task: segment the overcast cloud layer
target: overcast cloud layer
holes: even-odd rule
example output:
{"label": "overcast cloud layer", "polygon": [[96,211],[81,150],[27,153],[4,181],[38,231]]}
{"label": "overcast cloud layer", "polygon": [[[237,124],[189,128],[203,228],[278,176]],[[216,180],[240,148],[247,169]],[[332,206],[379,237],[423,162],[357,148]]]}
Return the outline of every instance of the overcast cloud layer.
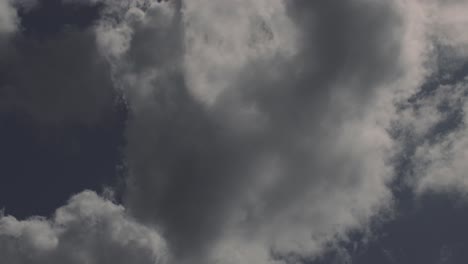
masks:
{"label": "overcast cloud layer", "polygon": [[[2,111],[20,110],[42,123],[69,121],[88,123],[97,122],[111,110],[117,93],[123,94],[130,112],[126,125],[124,154],[127,170],[122,205],[88,190],[76,195],[50,218],[37,217],[20,221],[11,216],[0,216],[0,254],[11,263],[298,263],[319,257],[335,241],[346,240],[350,230],[370,230],[370,224],[392,213],[394,197],[390,186],[399,176],[417,195],[431,190],[467,193],[466,161],[468,145],[465,113],[468,109],[466,80],[439,74],[468,56],[468,39],[463,31],[468,25],[468,5],[463,1],[413,0],[376,1],[372,0],[319,1],[303,0],[200,0],[159,2],[150,0],[63,0],[68,5],[101,5],[99,18],[92,26],[64,31],[49,39],[32,43],[23,32],[17,11],[27,2],[2,0],[0,4],[0,67],[13,67],[0,85]],[[408,170],[399,172],[397,163],[404,156],[408,163]],[[70,68],[61,68],[60,60],[66,60]],[[42,67],[45,62],[59,67]],[[436,84],[426,87],[435,78]]]}

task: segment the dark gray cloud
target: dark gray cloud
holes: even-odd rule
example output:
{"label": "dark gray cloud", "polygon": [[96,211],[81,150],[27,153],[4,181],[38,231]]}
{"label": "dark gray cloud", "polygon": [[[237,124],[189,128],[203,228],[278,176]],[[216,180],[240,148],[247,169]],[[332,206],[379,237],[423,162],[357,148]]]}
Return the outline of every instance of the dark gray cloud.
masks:
{"label": "dark gray cloud", "polygon": [[[391,3],[348,1],[339,3],[320,1],[294,1],[283,7],[282,2],[268,3],[262,1],[232,4],[225,1],[210,4],[201,2],[184,6],[183,29],[177,15],[167,28],[153,27],[152,19],[161,19],[147,12],[142,28],[133,27],[132,38],[119,69],[139,69],[140,74],[126,83],[133,112],[128,124],[127,160],[130,172],[127,206],[136,216],[160,227],[175,253],[187,257],[214,248],[213,242],[222,240],[222,234],[234,229],[247,230],[282,228],[296,217],[299,228],[291,233],[303,231],[306,237],[317,235],[323,230],[313,230],[315,225],[327,229],[318,213],[337,218],[331,225],[342,227],[355,224],[353,219],[370,215],[368,209],[385,201],[385,166],[382,160],[364,160],[360,152],[375,147],[364,141],[336,143],[353,132],[346,121],[353,119],[360,120],[365,116],[369,101],[373,100],[377,90],[400,76],[403,66],[399,59],[401,40],[398,33],[402,24],[395,6]],[[361,199],[351,194],[375,184],[380,193],[371,193],[353,205],[359,213],[355,216],[340,214],[349,199]],[[287,242],[294,234],[269,230],[272,240],[279,239],[277,250],[282,253],[297,250]],[[240,10],[255,9],[245,13],[234,11],[232,16],[213,12],[234,6]],[[298,238],[303,245],[315,243],[314,239]],[[368,174],[372,166],[379,167],[380,175]],[[376,145],[386,144],[370,135],[365,140],[377,140]],[[206,24],[208,19],[219,21],[212,27]],[[218,57],[218,52],[227,52],[225,61]],[[355,151],[353,156],[342,155],[341,151]],[[250,27],[257,21],[261,21],[261,27]],[[298,212],[290,212],[291,207],[297,207]],[[252,36],[259,41],[251,45]],[[286,239],[282,241],[277,234],[283,234]],[[311,255],[313,250],[301,252]],[[273,15],[279,15],[277,24]],[[281,43],[284,37],[292,38]],[[182,50],[180,40],[186,45]],[[316,209],[326,204],[328,208]],[[131,70],[127,74],[136,74]]]}

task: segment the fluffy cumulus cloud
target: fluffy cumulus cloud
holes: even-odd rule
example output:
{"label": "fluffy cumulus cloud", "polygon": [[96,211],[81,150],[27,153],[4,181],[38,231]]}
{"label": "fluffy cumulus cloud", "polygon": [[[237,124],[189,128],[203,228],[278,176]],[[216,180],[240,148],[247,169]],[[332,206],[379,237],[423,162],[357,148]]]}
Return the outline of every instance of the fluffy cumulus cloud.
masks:
{"label": "fluffy cumulus cloud", "polygon": [[[98,58],[106,61],[106,65],[95,64],[110,80],[104,80],[83,68],[91,94],[95,95],[100,80],[124,93],[130,112],[126,130],[125,158],[128,170],[122,205],[116,205],[88,191],[75,196],[50,219],[35,218],[21,222],[7,215],[0,219],[0,253],[12,263],[256,263],[297,263],[315,258],[335,239],[346,239],[347,231],[367,228],[370,221],[384,211],[392,209],[392,195],[389,186],[396,173],[393,158],[403,150],[402,144],[410,140],[414,147],[411,158],[414,173],[407,173],[418,189],[467,182],[463,174],[467,142],[464,124],[440,136],[427,136],[450,113],[442,109],[445,104],[456,104],[464,119],[466,85],[462,83],[434,90],[432,97],[422,96],[419,89],[435,70],[434,62],[439,53],[439,45],[463,55],[467,43],[457,31],[467,22],[462,15],[467,5],[462,1],[384,1],[362,0],[329,1],[235,0],[146,1],[66,0],[67,4],[102,5],[101,16],[91,29],[77,33],[78,40],[91,39],[77,61]],[[411,135],[403,138],[392,135],[393,130],[404,131]],[[80,107],[69,106],[72,112]]]}
{"label": "fluffy cumulus cloud", "polygon": [[0,253],[2,257],[2,262],[10,264],[37,263],[120,263],[165,263],[168,256],[165,243],[159,234],[155,230],[142,225],[127,215],[123,207],[99,196],[95,192],[85,191],[72,197],[66,205],[57,209],[53,217],[49,219],[38,217],[20,221],[11,216],[0,216]]}

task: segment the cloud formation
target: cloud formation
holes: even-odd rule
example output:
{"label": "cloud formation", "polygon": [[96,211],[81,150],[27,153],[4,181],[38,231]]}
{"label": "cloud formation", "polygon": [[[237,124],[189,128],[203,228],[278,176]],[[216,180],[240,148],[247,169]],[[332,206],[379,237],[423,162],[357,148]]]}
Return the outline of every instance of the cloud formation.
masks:
{"label": "cloud formation", "polygon": [[[20,47],[10,47],[14,52],[8,59],[20,65],[32,65],[31,70],[16,70],[5,87],[11,107],[23,108],[38,119],[68,120],[72,118],[96,122],[100,113],[112,105],[113,88],[125,95],[131,113],[127,122],[125,156],[128,172],[122,207],[89,192],[76,195],[50,219],[38,218],[22,221],[6,215],[0,219],[0,251],[12,263],[56,263],[64,262],[119,263],[136,262],[135,257],[143,263],[296,263],[317,257],[335,239],[346,239],[347,231],[367,228],[371,220],[392,206],[392,193],[389,186],[397,173],[392,160],[406,142],[392,136],[388,130],[400,129],[414,135],[415,149],[413,158],[417,190],[450,184],[467,185],[463,175],[466,141],[464,125],[427,142],[428,134],[449,112],[439,109],[444,103],[465,112],[465,83],[438,88],[431,96],[422,96],[417,92],[434,72],[439,45],[463,55],[467,42],[458,31],[466,22],[457,12],[467,9],[463,1],[384,1],[362,0],[326,1],[238,0],[148,1],[66,0],[66,4],[102,5],[101,16],[91,29],[63,32],[52,40],[33,44],[25,50],[40,50],[47,57],[42,59],[23,54]],[[9,23],[11,33],[18,22],[13,7],[3,2],[0,17]],[[40,61],[60,62],[65,56],[70,67],[41,71]],[[46,97],[35,96],[36,87],[52,89]],[[68,46],[73,46],[73,54],[69,54]]]}
{"label": "cloud formation", "polygon": [[431,191],[451,193],[454,191],[466,193],[466,177],[463,164],[465,159],[466,145],[466,60],[467,40],[461,30],[467,23],[466,19],[460,14],[468,12],[468,5],[463,1],[418,1],[414,8],[424,16],[419,21],[420,42],[425,46],[420,46],[419,50],[426,50],[421,63],[411,66],[422,68],[426,77],[421,80],[421,85],[417,86],[413,93],[399,101],[400,108],[393,118],[394,122],[394,129],[398,130],[398,140],[402,150],[398,153],[409,163],[409,170],[402,172],[406,181],[419,195]]}
{"label": "cloud formation", "polygon": [[124,208],[90,191],[85,191],[72,197],[66,206],[58,208],[53,217],[49,219],[37,217],[20,221],[11,216],[0,215],[0,253],[2,257],[2,263],[15,264],[31,263],[35,264],[74,263],[141,263],[145,264],[166,263],[167,253],[165,243],[156,231],[140,224],[127,215]]}
{"label": "cloud formation", "polygon": [[15,31],[16,31],[18,24],[18,19],[16,9],[12,6],[12,2],[10,1],[3,1],[1,2],[0,3],[0,33],[1,35],[11,33]]}
{"label": "cloud formation", "polygon": [[427,95],[416,98],[414,103],[403,110],[399,122],[400,129],[408,133],[403,142],[408,143],[414,147],[410,160],[412,166],[412,171],[408,172],[408,183],[413,186],[418,193],[423,193],[427,191],[467,193],[467,180],[465,166],[467,143],[466,129],[467,119],[466,115],[468,106],[466,98],[467,92],[466,79],[450,83],[435,84],[434,90],[430,91]]}
{"label": "cloud formation", "polygon": [[[299,1],[287,4],[281,1],[218,1],[214,3],[196,1],[183,4],[181,12],[170,5],[155,5],[132,30],[133,35],[125,53],[119,53],[120,61],[115,62],[120,82],[129,95],[129,105],[133,111],[127,127],[128,133],[127,158],[130,174],[125,204],[135,216],[162,229],[174,253],[184,262],[196,258],[223,261],[265,263],[276,257],[278,262],[291,258],[312,257],[336,234],[365,224],[371,216],[390,203],[392,197],[386,186],[391,177],[391,168],[386,165],[386,153],[392,145],[384,127],[376,124],[378,116],[368,110],[373,107],[380,88],[385,89],[394,80],[398,79],[403,66],[400,60],[399,17],[396,5],[361,1],[347,1],[339,5]],[[156,26],[148,21],[161,18],[167,13],[167,20]],[[131,24],[125,20],[112,29],[119,29]]]}

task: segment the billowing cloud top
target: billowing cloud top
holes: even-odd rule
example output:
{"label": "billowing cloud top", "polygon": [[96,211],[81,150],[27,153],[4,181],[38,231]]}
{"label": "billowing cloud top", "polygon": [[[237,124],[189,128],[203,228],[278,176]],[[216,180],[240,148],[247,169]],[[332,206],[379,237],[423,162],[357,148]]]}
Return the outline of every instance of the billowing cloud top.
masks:
{"label": "billowing cloud top", "polygon": [[[21,221],[9,216],[0,217],[0,254],[10,263],[298,263],[314,260],[338,240],[346,240],[350,230],[367,230],[372,221],[391,211],[393,203],[392,184],[402,177],[416,193],[437,189],[467,191],[468,182],[464,174],[467,145],[465,108],[466,84],[457,79],[427,93],[427,81],[449,66],[437,59],[464,60],[468,50],[468,39],[461,33],[468,23],[463,14],[468,11],[465,1],[403,0],[378,1],[370,0],[320,1],[300,0],[210,0],[172,1],[132,0],[63,0],[66,5],[100,6],[100,16],[89,28],[64,31],[31,47],[47,54],[43,61],[59,63],[67,59],[71,68],[43,69],[37,59],[22,52],[25,48],[12,44],[4,45],[15,55],[1,55],[18,67],[1,88],[11,96],[4,108],[20,109],[42,122],[69,121],[96,123],[110,107],[115,91],[123,94],[130,112],[126,125],[124,156],[128,168],[121,206],[88,190],[76,195],[50,218],[37,217]],[[16,33],[17,43],[29,43],[27,36],[22,36],[15,3],[2,1],[0,5],[0,36]],[[453,111],[461,115],[455,129],[436,136],[434,131]],[[410,171],[400,171],[398,161],[404,154]],[[33,70],[19,69],[27,62]]]}
{"label": "billowing cloud top", "polygon": [[167,256],[167,252],[164,241],[156,231],[140,224],[126,215],[124,208],[100,197],[95,192],[85,191],[70,199],[68,204],[58,209],[52,219],[36,218],[20,221],[11,216],[2,216],[0,223],[0,252],[4,263],[110,263],[164,263]]}

